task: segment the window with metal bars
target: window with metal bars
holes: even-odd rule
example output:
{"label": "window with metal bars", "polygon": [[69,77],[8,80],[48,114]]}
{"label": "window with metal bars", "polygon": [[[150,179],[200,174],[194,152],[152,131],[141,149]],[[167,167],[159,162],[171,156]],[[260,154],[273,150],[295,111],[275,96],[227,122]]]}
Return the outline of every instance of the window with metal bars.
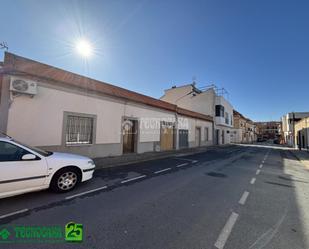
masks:
{"label": "window with metal bars", "polygon": [[93,130],[94,118],[88,117],[76,116],[72,115],[68,115],[67,117],[66,134],[66,144],[68,145],[81,144],[92,144],[93,142]]}

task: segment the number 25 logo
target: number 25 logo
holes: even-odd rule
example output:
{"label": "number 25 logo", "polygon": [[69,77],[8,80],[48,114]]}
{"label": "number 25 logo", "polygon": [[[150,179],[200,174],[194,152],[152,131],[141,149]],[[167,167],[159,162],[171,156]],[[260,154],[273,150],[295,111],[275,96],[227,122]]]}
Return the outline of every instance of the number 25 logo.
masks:
{"label": "number 25 logo", "polygon": [[78,224],[73,222],[70,222],[66,224],[65,229],[65,239],[66,241],[77,242],[81,242],[83,239],[83,226],[82,224]]}

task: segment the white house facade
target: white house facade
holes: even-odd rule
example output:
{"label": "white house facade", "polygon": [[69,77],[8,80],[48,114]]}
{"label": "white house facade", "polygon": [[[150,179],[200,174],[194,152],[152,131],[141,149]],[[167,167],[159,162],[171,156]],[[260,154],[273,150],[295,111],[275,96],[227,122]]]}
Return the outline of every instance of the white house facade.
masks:
{"label": "white house facade", "polygon": [[231,143],[231,132],[233,128],[233,106],[222,96],[216,94],[215,88],[211,87],[204,91],[197,89],[194,84],[189,84],[183,86],[177,87],[175,86],[169,89],[165,90],[164,95],[160,99],[162,100],[190,110],[214,117],[214,121],[215,121],[213,133],[214,144],[226,144]]}
{"label": "white house facade", "polygon": [[91,79],[34,61],[6,52],[4,62],[0,68],[0,113],[0,131],[5,133],[22,142],[31,145],[54,151],[61,151],[75,153],[95,157],[112,156],[127,153],[141,153],[145,152],[169,150],[213,144],[213,120],[211,116],[185,109],[178,106],[99,81]]}

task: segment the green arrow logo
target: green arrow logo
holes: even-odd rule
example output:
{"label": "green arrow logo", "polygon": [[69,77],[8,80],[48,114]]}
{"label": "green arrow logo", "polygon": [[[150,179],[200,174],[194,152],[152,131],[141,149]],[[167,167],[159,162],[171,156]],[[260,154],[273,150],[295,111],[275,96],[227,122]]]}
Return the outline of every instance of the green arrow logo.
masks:
{"label": "green arrow logo", "polygon": [[7,240],[9,238],[10,234],[10,232],[5,228],[1,230],[0,233],[0,238],[3,240]]}

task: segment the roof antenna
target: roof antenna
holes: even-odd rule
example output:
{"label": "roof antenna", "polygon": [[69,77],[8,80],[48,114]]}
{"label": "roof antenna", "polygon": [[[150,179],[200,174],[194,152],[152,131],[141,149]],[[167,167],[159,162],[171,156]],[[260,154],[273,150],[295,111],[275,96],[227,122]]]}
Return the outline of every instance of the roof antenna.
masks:
{"label": "roof antenna", "polygon": [[4,42],[0,42],[0,49],[6,49],[6,51],[8,51],[8,47],[7,43],[3,41]]}
{"label": "roof antenna", "polygon": [[196,76],[193,76],[192,79],[192,85],[195,86],[196,84]]}

